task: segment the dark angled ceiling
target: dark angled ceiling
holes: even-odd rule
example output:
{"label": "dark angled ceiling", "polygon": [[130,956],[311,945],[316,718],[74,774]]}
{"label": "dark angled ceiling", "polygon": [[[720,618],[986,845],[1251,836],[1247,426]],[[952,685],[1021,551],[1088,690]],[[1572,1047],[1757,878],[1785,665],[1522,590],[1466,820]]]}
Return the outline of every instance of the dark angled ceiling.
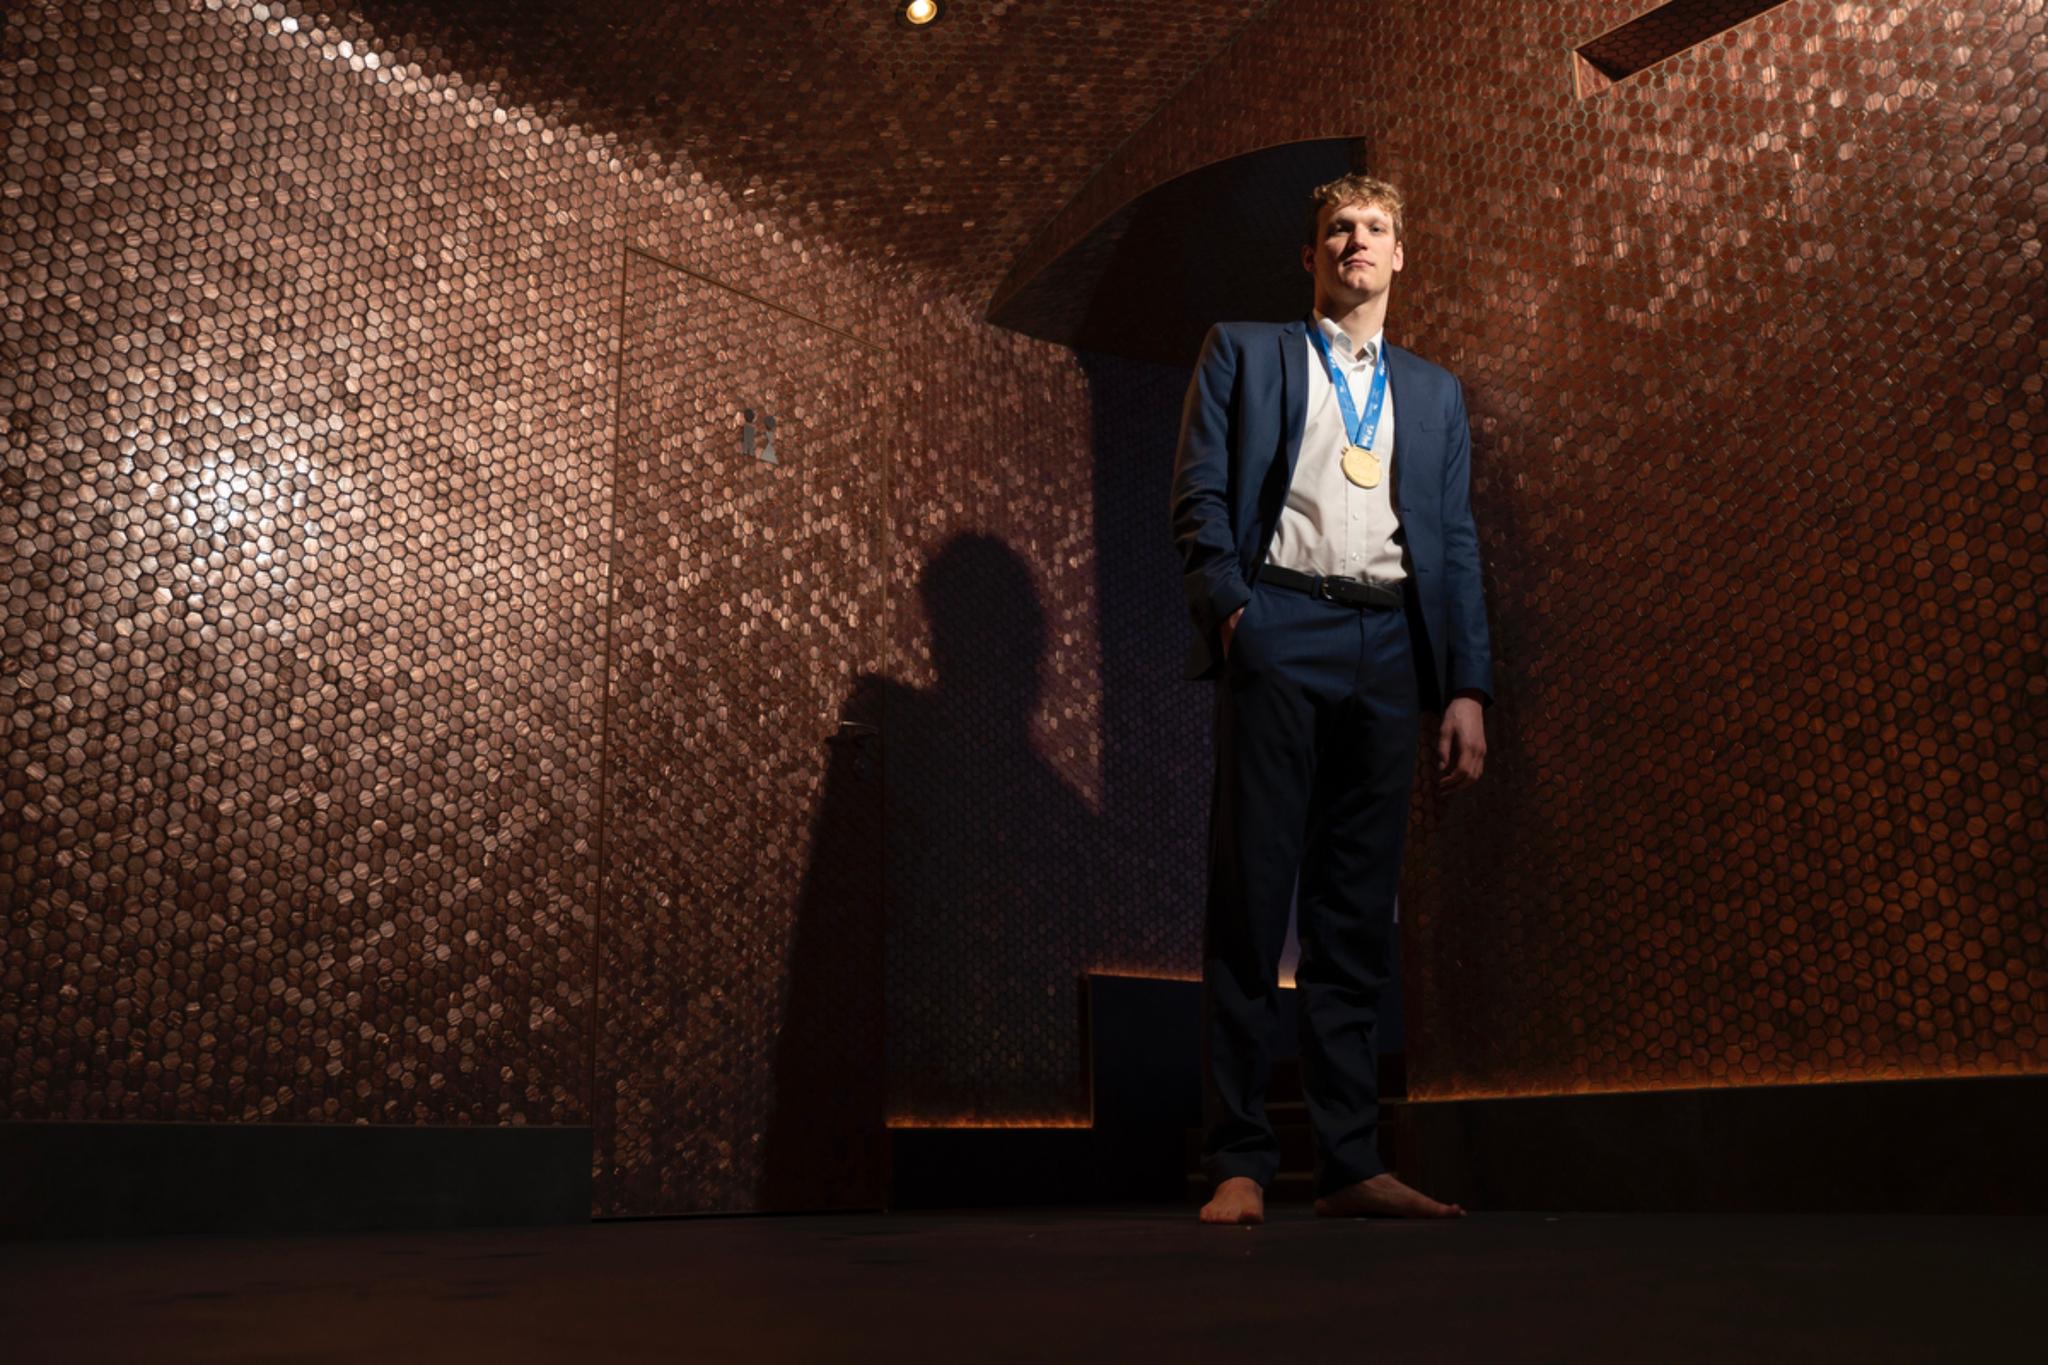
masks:
{"label": "dark angled ceiling", "polygon": [[471,81],[497,81],[509,103],[529,104],[647,150],[680,154],[730,191],[781,209],[870,262],[899,267],[981,307],[1024,247],[1126,138],[1236,35],[1268,0],[952,0],[942,21],[920,31],[903,27],[887,0],[824,0],[813,4],[715,0],[626,5],[613,0],[346,0],[382,39],[424,64],[436,58]]}
{"label": "dark angled ceiling", "polygon": [[1307,313],[1313,286],[1298,257],[1305,238],[1305,207],[1311,188],[1364,166],[1363,140],[1339,138],[1296,142],[1260,149],[1194,170],[1144,191],[1047,262],[1035,253],[996,290],[988,320],[1037,337],[1084,349],[1179,366],[1192,366],[1208,328],[1219,319],[1286,321]]}

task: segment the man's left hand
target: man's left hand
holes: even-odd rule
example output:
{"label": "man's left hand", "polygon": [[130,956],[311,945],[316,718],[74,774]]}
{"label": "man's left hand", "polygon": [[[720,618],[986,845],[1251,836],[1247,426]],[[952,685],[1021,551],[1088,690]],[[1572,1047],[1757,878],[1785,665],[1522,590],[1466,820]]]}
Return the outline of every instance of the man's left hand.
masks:
{"label": "man's left hand", "polygon": [[1448,793],[1477,781],[1483,769],[1486,747],[1482,705],[1476,698],[1460,697],[1450,701],[1445,710],[1440,730],[1438,757],[1440,770],[1439,793]]}

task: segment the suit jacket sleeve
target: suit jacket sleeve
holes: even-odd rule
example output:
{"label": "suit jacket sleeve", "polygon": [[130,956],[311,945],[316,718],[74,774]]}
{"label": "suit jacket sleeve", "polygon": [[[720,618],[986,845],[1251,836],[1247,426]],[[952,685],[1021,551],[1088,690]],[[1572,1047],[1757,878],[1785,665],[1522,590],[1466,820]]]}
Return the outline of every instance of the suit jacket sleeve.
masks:
{"label": "suit jacket sleeve", "polygon": [[1251,599],[1251,590],[1243,580],[1231,515],[1229,418],[1241,362],[1235,342],[1224,327],[1210,329],[1185,400],[1172,485],[1171,525],[1173,541],[1182,565],[1185,596],[1196,627],[1214,636],[1225,619]]}
{"label": "suit jacket sleeve", "polygon": [[1490,641],[1484,602],[1478,537],[1470,503],[1470,451],[1469,420],[1460,384],[1453,378],[1449,453],[1444,465],[1442,508],[1447,609],[1447,676],[1443,690],[1445,697],[1476,694],[1483,704],[1491,705],[1493,686]]}

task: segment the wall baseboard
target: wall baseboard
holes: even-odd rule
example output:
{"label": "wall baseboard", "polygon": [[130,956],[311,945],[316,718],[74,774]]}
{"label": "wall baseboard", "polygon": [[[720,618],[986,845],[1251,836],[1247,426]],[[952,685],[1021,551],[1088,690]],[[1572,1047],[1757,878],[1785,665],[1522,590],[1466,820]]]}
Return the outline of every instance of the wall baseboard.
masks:
{"label": "wall baseboard", "polygon": [[0,1237],[122,1236],[173,1233],[294,1233],[586,1222],[591,1214],[592,1130],[588,1127],[501,1127],[223,1123],[0,1122]]}
{"label": "wall baseboard", "polygon": [[1411,1100],[1404,1106],[1414,1182],[1437,1198],[1462,1202],[1470,1209],[1595,1212],[2048,1214],[2048,1172],[2039,1159],[2040,1134],[2048,1127],[2048,1076],[1989,1076],[1924,1080],[1652,1091],[1471,1100]]}

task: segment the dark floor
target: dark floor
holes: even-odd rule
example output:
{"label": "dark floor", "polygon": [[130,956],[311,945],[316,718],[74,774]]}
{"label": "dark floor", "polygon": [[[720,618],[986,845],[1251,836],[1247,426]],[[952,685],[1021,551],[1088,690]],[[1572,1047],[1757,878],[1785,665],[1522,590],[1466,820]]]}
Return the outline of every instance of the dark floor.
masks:
{"label": "dark floor", "polygon": [[1183,1208],[645,1221],[547,1229],[279,1238],[190,1238],[0,1245],[0,1321],[7,1361],[458,1361],[623,1360],[774,1362],[856,1360],[1039,1361],[1508,1361],[1919,1362],[2041,1358],[2037,1310],[2025,1307],[2048,1280],[2048,1219],[1477,1214],[1457,1224],[1334,1223],[1288,1207],[1262,1228],[1204,1228]]}

